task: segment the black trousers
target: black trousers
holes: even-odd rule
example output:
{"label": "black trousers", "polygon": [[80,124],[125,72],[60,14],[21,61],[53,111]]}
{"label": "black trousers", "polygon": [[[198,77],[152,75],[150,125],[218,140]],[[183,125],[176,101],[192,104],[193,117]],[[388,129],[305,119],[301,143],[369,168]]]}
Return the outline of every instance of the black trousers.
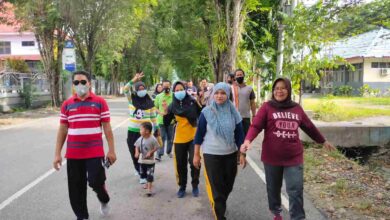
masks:
{"label": "black trousers", "polygon": [[187,183],[188,163],[190,164],[191,173],[192,181],[191,180],[192,187],[197,187],[199,184],[199,179],[200,169],[196,169],[193,165],[194,148],[193,141],[191,141],[187,143],[175,143],[174,152],[174,158],[176,169],[176,176],[177,182],[180,188],[186,188]]}
{"label": "black trousers", "polygon": [[295,166],[275,166],[267,164],[264,164],[268,199],[269,207],[270,211],[275,215],[280,214],[282,210],[281,205],[281,189],[284,177],[286,185],[286,189],[289,199],[289,212],[291,220],[300,220],[305,219],[304,203],[303,194],[303,164]]}
{"label": "black trousers", "polygon": [[246,136],[246,134],[247,134],[250,127],[251,122],[250,119],[251,118],[243,118],[242,121],[244,133],[244,136]]}
{"label": "black trousers", "polygon": [[95,191],[100,202],[104,203],[108,203],[110,199],[105,187],[105,181],[106,179],[105,170],[102,164],[103,158],[93,158],[89,159],[68,159],[67,162],[68,187],[71,206],[74,212],[78,219],[87,219],[89,216],[87,206],[87,180],[90,187]]}
{"label": "black trousers", "polygon": [[139,174],[140,172],[140,165],[137,158],[135,158],[135,147],[134,145],[137,140],[140,136],[140,134],[141,133],[137,132],[128,131],[127,142],[127,143],[129,150],[133,163],[134,168]]}
{"label": "black trousers", "polygon": [[237,152],[227,155],[219,155],[203,154],[204,162],[205,166],[204,170],[206,182],[206,187],[209,199],[216,219],[221,220],[225,219],[226,205],[227,199],[233,188],[234,183],[237,172]]}

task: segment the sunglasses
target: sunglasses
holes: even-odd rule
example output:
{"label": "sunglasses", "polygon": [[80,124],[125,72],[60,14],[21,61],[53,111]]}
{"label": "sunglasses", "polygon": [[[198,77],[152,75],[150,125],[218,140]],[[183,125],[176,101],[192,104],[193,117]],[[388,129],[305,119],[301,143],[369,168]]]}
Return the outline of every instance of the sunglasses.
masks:
{"label": "sunglasses", "polygon": [[87,80],[74,80],[73,83],[76,87],[80,82],[82,85],[86,85],[87,84]]}

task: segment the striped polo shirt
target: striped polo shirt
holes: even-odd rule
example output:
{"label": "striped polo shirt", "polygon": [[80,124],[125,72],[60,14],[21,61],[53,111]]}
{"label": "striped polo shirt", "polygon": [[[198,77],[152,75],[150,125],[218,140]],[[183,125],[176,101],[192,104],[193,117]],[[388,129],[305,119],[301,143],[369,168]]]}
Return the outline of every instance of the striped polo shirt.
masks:
{"label": "striped polo shirt", "polygon": [[76,94],[64,102],[61,108],[60,123],[68,125],[67,147],[65,157],[71,159],[84,159],[89,158],[104,157],[104,153],[102,135],[102,122],[110,122],[110,115],[108,106],[105,100],[101,97],[97,96],[90,91],[90,95],[83,101],[78,98]]}

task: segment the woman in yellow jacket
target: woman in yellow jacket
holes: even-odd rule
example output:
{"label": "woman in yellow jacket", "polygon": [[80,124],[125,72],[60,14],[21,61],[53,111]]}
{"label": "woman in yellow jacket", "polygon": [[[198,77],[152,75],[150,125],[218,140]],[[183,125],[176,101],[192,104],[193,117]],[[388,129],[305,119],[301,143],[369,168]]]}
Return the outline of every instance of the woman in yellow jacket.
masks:
{"label": "woman in yellow jacket", "polygon": [[185,83],[178,81],[173,86],[173,90],[174,94],[172,103],[168,106],[165,106],[164,124],[169,125],[174,118],[176,122],[174,137],[174,159],[176,170],[176,177],[179,188],[177,194],[178,198],[184,198],[187,182],[188,164],[190,164],[192,182],[191,180],[192,188],[192,193],[195,198],[199,195],[199,179],[200,169],[196,169],[192,164],[194,153],[194,148],[193,141],[195,136],[197,125],[197,121],[201,110],[201,106],[196,99],[186,93]]}

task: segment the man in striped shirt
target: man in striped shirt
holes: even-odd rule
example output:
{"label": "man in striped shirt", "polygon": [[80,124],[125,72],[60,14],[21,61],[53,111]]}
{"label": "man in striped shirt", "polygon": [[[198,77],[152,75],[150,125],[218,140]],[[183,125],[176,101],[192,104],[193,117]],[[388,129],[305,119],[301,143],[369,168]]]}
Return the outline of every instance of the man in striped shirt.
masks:
{"label": "man in striped shirt", "polygon": [[60,125],[57,137],[55,156],[53,165],[56,170],[60,168],[62,161],[61,151],[64,143],[67,137],[67,145],[65,157],[67,161],[68,187],[71,206],[78,219],[89,219],[86,199],[87,191],[86,185],[88,180],[89,185],[96,193],[101,205],[100,210],[102,215],[107,215],[109,210],[108,203],[110,199],[105,187],[105,170],[103,165],[105,157],[104,153],[102,135],[102,127],[106,137],[109,148],[106,158],[111,165],[116,161],[113,135],[110,123],[110,115],[108,106],[105,100],[91,92],[90,73],[83,71],[78,71],[73,73],[73,84],[76,94],[64,102],[61,108]]}

